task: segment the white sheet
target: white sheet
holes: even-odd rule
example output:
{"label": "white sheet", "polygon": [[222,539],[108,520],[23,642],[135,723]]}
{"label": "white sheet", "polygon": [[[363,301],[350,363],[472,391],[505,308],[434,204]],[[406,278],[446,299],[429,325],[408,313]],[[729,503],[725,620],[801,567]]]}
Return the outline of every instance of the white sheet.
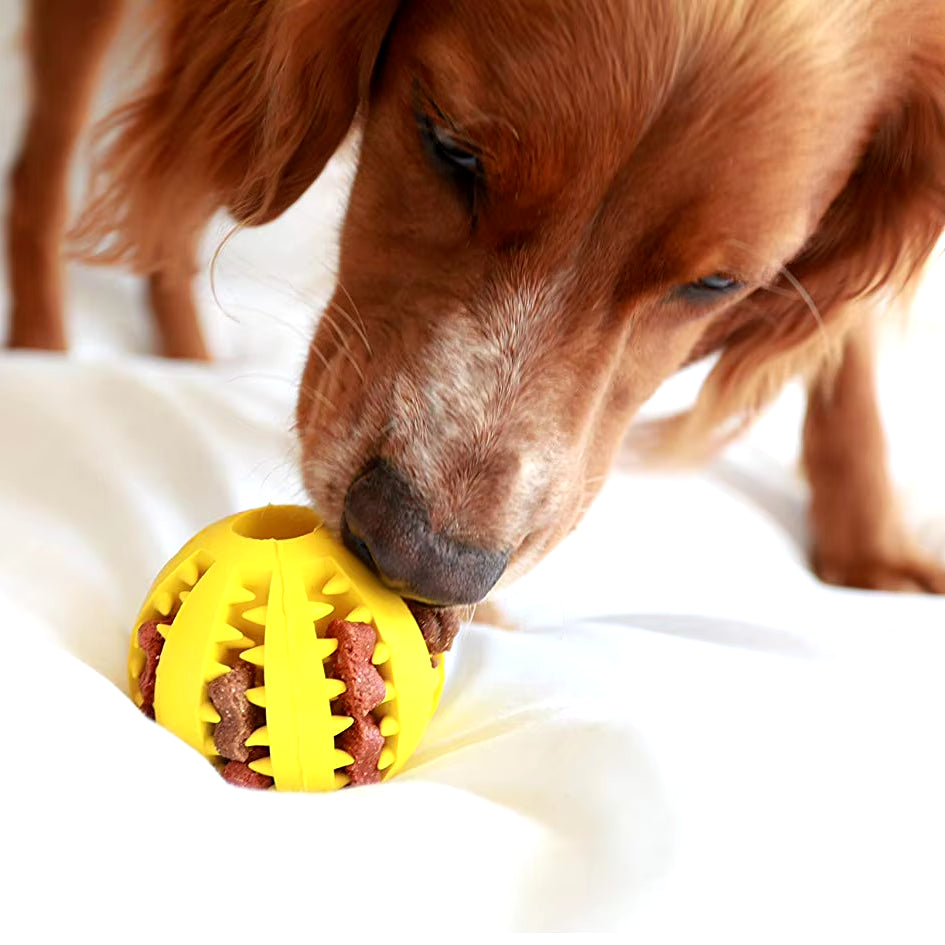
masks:
{"label": "white sheet", "polygon": [[[301,497],[288,429],[303,337],[330,282],[334,229],[348,171],[341,160],[296,209],[272,228],[237,236],[222,254],[216,290],[233,319],[216,310],[206,278],[199,289],[218,360],[212,368],[173,364],[146,355],[149,329],[135,282],[112,273],[71,270],[69,294],[73,355],[0,354],[0,600],[5,674],[0,699],[4,728],[2,913],[11,941],[52,941],[78,928],[102,942],[211,939],[225,927],[219,897],[235,896],[251,932],[272,941],[317,940],[324,931],[624,930],[640,943],[941,942],[945,936],[941,894],[945,881],[944,603],[937,599],[828,590],[808,574],[803,555],[803,489],[792,470],[800,395],[792,390],[747,442],[700,476],[615,476],[581,528],[536,571],[500,597],[521,628],[512,632],[475,624],[455,648],[442,705],[408,771],[391,783],[329,796],[260,795],[228,788],[200,758],[138,714],[123,692],[129,625],[157,568],[199,527],[236,509]],[[884,387],[907,512],[930,545],[945,551],[941,431],[943,321],[920,314],[914,343],[887,360]],[[14,41],[18,2],[0,0],[3,167],[22,111],[21,71]],[[945,293],[940,276],[920,299],[920,313],[938,314]],[[370,867],[344,852],[351,841],[379,851]],[[692,379],[684,377],[665,396],[684,396]]]}

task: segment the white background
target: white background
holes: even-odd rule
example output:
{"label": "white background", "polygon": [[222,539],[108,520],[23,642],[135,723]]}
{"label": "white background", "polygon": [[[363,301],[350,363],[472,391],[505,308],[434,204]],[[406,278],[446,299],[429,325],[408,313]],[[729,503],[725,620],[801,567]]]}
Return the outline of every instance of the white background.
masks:
{"label": "white background", "polygon": [[[207,368],[151,358],[151,330],[135,279],[74,266],[69,272],[70,356],[0,353],[0,610],[5,672],[0,698],[4,745],[0,902],[10,941],[48,941],[81,928],[102,942],[208,938],[230,928],[220,897],[235,897],[245,934],[307,940],[331,931],[626,930],[639,942],[941,942],[945,936],[941,891],[945,883],[945,761],[942,749],[945,601],[824,588],[805,568],[804,487],[795,471],[801,392],[791,388],[750,438],[700,474],[671,477],[616,473],[581,528],[534,572],[500,597],[519,630],[472,626],[457,645],[442,706],[408,771],[391,784],[328,796],[259,795],[226,787],[200,758],[137,713],[123,692],[129,626],[154,573],[194,531],[220,516],[264,502],[301,499],[289,426],[305,341],[332,280],[335,234],[351,166],[341,158],[281,222],[231,239],[217,263],[215,302],[205,270],[197,290],[217,361]],[[926,544],[945,555],[945,453],[942,448],[945,267],[938,268],[918,300],[907,343],[892,332],[883,365],[883,397],[906,514]],[[25,105],[18,0],[0,0],[0,164],[8,167]],[[659,405],[687,396],[695,378],[683,377],[660,396]],[[206,240],[207,258],[227,229],[222,222]]]}

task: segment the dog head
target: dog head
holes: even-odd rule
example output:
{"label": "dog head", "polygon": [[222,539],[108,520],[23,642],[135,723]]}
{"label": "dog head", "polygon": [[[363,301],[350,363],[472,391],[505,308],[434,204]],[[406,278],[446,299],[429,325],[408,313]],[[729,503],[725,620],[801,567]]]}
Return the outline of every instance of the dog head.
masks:
{"label": "dog head", "polygon": [[[531,566],[574,527],[597,491],[636,410],[679,366],[715,351],[719,358],[692,413],[662,429],[660,443],[672,452],[695,454],[771,398],[788,375],[816,363],[843,330],[852,300],[906,276],[928,255],[945,222],[945,18],[937,0],[879,4],[858,0],[729,0],[694,4],[673,0],[501,0],[362,0],[345,4],[300,2],[281,12],[248,2],[198,4],[167,42],[170,64],[187,43],[193,95],[150,100],[179,156],[149,163],[152,189],[188,189],[251,223],[272,219],[312,181],[355,121],[362,129],[359,163],[342,234],[338,288],[317,326],[300,391],[297,422],[306,488],[328,522],[397,589],[434,605],[468,604]],[[225,42],[210,9],[226,6]]]}

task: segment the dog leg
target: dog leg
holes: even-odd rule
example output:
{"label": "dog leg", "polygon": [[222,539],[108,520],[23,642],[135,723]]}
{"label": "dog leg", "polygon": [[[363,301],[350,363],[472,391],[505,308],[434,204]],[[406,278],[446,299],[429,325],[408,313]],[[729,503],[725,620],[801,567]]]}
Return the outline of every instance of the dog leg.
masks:
{"label": "dog leg", "polygon": [[810,515],[813,544],[813,567],[820,578],[828,583],[860,588],[945,593],[945,566],[926,557],[912,544],[900,519],[886,458],[886,446],[876,395],[872,333],[868,328],[860,328],[847,341],[839,370],[831,383],[826,377],[816,380],[810,389],[803,438],[804,463],[812,491]]}
{"label": "dog leg", "polygon": [[101,61],[120,20],[123,0],[31,0],[29,14],[30,78],[33,96],[22,145],[11,175],[7,228],[9,268],[13,302],[9,346],[64,350],[67,346],[63,320],[61,243],[68,213],[69,163],[79,134],[85,122]]}
{"label": "dog leg", "polygon": [[195,265],[196,236],[179,233],[179,240],[176,247],[174,257],[165,261],[162,268],[149,276],[149,299],[161,339],[162,352],[166,357],[206,361],[210,359],[200,326],[198,314],[192,293],[192,281]]}

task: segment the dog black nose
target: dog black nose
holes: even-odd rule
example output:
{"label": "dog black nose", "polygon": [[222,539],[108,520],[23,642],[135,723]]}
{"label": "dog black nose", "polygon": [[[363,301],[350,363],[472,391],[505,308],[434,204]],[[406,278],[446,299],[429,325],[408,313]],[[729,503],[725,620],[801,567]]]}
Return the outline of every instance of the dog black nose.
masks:
{"label": "dog black nose", "polygon": [[343,539],[350,549],[377,571],[384,581],[402,595],[430,604],[449,606],[480,602],[498,580],[508,564],[508,552],[487,550],[463,543],[432,529],[426,507],[404,479],[385,462],[374,465],[351,484],[346,497],[342,530]]}

